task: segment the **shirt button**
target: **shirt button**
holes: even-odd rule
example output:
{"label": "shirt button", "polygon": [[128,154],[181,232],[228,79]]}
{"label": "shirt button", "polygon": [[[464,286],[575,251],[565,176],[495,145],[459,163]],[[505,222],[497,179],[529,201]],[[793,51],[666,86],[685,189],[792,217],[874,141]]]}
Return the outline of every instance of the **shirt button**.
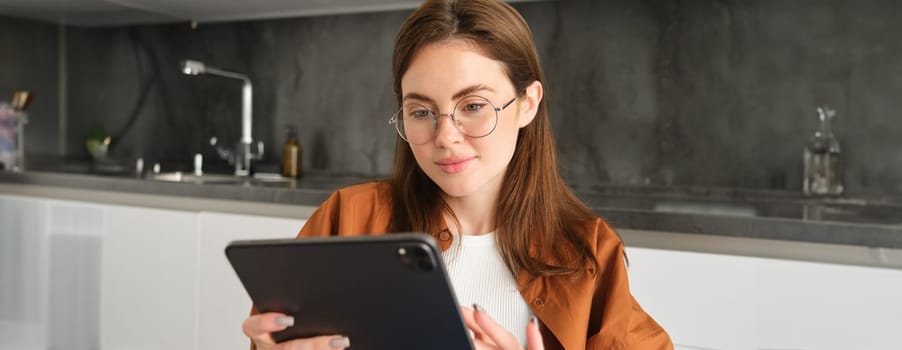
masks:
{"label": "shirt button", "polygon": [[439,233],[439,239],[443,241],[447,241],[447,240],[451,239],[451,234],[446,230],[444,230]]}
{"label": "shirt button", "polygon": [[539,307],[543,307],[545,304],[544,300],[541,298],[537,298],[534,300],[534,304]]}

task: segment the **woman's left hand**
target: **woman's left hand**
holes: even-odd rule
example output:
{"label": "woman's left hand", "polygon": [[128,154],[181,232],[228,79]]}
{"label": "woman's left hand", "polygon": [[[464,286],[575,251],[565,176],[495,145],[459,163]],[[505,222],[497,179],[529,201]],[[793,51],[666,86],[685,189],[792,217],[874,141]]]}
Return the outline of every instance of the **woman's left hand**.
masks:
{"label": "woman's left hand", "polygon": [[[523,348],[515,336],[498,324],[487,314],[478,309],[475,304],[473,309],[465,307],[460,308],[466,325],[473,334],[473,341],[476,350],[522,350]],[[531,320],[526,326],[526,350],[544,350],[542,338],[537,322]]]}

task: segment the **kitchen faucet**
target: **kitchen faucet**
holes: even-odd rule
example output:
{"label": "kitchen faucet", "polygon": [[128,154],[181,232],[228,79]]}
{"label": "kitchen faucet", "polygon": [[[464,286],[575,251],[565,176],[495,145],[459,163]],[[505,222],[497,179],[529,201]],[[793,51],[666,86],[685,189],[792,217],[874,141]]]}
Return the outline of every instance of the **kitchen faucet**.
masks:
{"label": "kitchen faucet", "polygon": [[241,138],[237,143],[233,151],[218,145],[216,136],[210,139],[210,144],[215,147],[219,156],[235,166],[235,176],[248,176],[250,171],[251,160],[261,160],[264,152],[263,142],[258,142],[256,154],[251,151],[251,144],[253,141],[251,136],[252,118],[252,85],[250,79],[245,75],[208,66],[202,62],[190,60],[184,60],[182,66],[182,72],[187,75],[194,75],[207,74],[240,80],[243,82],[242,93],[242,101]]}

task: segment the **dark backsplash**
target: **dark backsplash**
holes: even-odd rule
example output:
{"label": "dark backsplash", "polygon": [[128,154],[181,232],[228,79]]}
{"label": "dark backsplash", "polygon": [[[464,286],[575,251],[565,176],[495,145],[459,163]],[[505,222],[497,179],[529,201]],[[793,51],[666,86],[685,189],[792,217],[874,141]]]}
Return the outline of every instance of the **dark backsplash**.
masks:
{"label": "dark backsplash", "polygon": [[59,45],[58,37],[60,29],[55,25],[25,20],[0,17],[0,101],[9,102],[14,91],[27,90],[33,92],[34,102],[29,108],[30,118],[28,126],[27,150],[40,153],[60,153],[60,124],[58,119],[60,102]]}
{"label": "dark backsplash", "polygon": [[[669,184],[800,190],[802,149],[816,128],[815,107],[825,103],[839,112],[834,129],[842,144],[846,189],[852,193],[902,192],[902,123],[897,115],[902,102],[902,3],[892,0],[745,1],[569,0],[515,4],[531,25],[546,71],[548,96],[564,174],[572,184]],[[206,141],[213,135],[230,144],[239,137],[240,83],[224,78],[180,75],[179,61],[187,57],[248,74],[254,82],[254,138],[265,141],[270,161],[278,160],[286,124],[297,124],[304,153],[303,168],[342,173],[383,174],[390,173],[396,135],[387,122],[395,107],[389,70],[394,36],[409,11],[208,24],[191,29],[187,23],[111,28],[66,28],[66,137],[58,137],[58,26],[1,17],[0,98],[21,87],[47,92],[33,108],[28,143],[31,152],[56,152],[61,141],[67,154],[84,154],[83,139],[94,127],[116,136],[127,126],[143,88],[150,87],[132,127],[114,144],[113,156],[189,163],[193,153],[203,152],[208,160],[216,158]]]}

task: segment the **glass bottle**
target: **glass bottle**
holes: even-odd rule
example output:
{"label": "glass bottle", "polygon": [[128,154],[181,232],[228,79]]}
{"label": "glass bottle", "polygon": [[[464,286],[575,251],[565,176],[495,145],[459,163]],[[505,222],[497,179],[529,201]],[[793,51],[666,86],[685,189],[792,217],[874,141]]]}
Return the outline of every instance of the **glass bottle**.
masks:
{"label": "glass bottle", "polygon": [[826,106],[816,108],[820,124],[820,128],[808,142],[804,150],[804,165],[803,192],[807,195],[840,195],[843,191],[840,161],[840,145],[832,131],[832,121],[835,116],[835,111]]}
{"label": "glass bottle", "polygon": [[287,177],[301,177],[301,162],[302,150],[297,138],[297,132],[294,126],[288,125],[290,126],[286,126],[287,134],[286,140],[283,147],[282,162],[282,168],[281,175]]}

